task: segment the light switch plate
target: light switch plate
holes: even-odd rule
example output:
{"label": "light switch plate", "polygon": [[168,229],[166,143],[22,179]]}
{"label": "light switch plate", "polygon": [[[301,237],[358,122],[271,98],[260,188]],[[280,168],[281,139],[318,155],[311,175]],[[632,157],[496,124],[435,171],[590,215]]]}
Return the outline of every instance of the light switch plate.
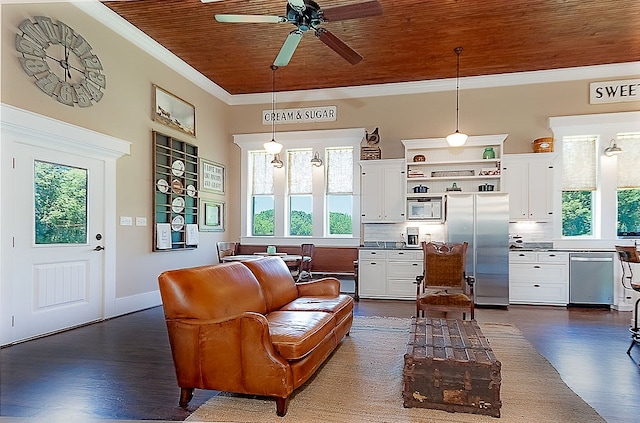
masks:
{"label": "light switch plate", "polygon": [[123,226],[132,226],[133,224],[133,218],[129,216],[120,216],[120,225]]}
{"label": "light switch plate", "polygon": [[136,217],[136,221],[135,222],[136,226],[147,226],[147,221],[146,217]]}

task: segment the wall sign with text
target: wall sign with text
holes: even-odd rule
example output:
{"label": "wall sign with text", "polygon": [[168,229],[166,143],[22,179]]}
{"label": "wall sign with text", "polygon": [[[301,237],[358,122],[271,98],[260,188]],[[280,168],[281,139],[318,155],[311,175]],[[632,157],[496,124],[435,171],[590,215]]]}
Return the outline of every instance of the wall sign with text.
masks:
{"label": "wall sign with text", "polygon": [[204,159],[200,158],[201,168],[201,190],[223,195],[225,192],[225,169],[223,165],[208,161]]}
{"label": "wall sign with text", "polygon": [[623,80],[599,82],[590,83],[590,104],[616,103],[621,102],[636,101],[640,101],[640,79],[635,79],[631,80]]}
{"label": "wall sign with text", "polygon": [[325,122],[336,121],[337,117],[337,106],[325,106],[321,107],[300,108],[292,109],[276,109],[275,111],[269,110],[262,110],[262,121],[263,125],[271,125],[274,120],[276,124],[310,123],[317,122]]}

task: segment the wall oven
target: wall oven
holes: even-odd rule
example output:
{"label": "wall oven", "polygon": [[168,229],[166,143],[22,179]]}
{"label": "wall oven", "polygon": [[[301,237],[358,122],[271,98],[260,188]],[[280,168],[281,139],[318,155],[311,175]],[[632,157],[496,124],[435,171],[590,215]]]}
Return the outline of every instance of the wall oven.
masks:
{"label": "wall oven", "polygon": [[407,220],[444,221],[444,197],[440,196],[424,196],[420,197],[407,198]]}

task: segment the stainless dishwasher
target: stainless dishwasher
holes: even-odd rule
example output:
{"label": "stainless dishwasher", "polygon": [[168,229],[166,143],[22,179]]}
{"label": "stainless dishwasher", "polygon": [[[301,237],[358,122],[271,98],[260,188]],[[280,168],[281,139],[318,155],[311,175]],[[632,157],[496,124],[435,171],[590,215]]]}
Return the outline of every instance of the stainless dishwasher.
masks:
{"label": "stainless dishwasher", "polygon": [[614,276],[613,271],[613,253],[601,252],[570,253],[569,284],[569,300],[570,304],[588,305],[613,305],[613,292],[614,288],[613,283]]}

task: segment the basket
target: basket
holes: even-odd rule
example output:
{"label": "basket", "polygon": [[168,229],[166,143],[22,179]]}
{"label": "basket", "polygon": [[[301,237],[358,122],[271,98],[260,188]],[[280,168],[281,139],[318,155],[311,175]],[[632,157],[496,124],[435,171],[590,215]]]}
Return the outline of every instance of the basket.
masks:
{"label": "basket", "polygon": [[552,137],[546,137],[542,138],[538,138],[532,142],[533,150],[536,153],[542,153],[553,152],[554,145],[554,141]]}

